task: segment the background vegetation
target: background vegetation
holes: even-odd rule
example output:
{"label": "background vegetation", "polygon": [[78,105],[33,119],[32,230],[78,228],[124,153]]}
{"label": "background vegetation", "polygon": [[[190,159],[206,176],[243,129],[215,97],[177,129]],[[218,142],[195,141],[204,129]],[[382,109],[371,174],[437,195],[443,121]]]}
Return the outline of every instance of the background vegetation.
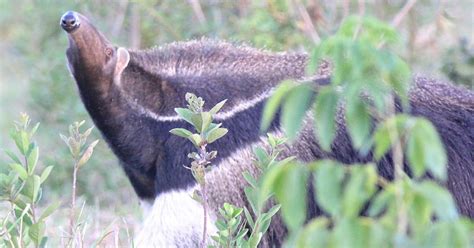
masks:
{"label": "background vegetation", "polygon": [[[36,135],[41,155],[39,166],[40,171],[50,165],[55,165],[54,170],[44,186],[43,199],[50,202],[70,196],[73,166],[67,147],[63,145],[58,133],[67,133],[67,126],[74,121],[85,119],[88,127],[92,124],[78,96],[74,81],[69,75],[65,63],[66,36],[58,25],[60,16],[67,10],[75,10],[84,14],[114,43],[133,48],[146,48],[177,40],[183,40],[206,36],[248,43],[254,46],[276,51],[285,50],[307,50],[336,31],[342,20],[350,14],[372,15],[388,22],[394,22],[404,44],[399,50],[404,59],[408,61],[414,72],[429,74],[441,78],[450,78],[473,89],[474,55],[472,43],[474,36],[472,17],[474,2],[467,0],[455,1],[387,1],[322,1],[279,0],[257,1],[248,0],[230,1],[223,0],[155,1],[151,0],[135,1],[76,1],[68,3],[58,0],[46,0],[38,1],[20,0],[14,1],[0,0],[0,148],[12,148],[12,143],[8,139],[9,130],[13,129],[12,120],[17,119],[21,111],[30,113],[33,122],[41,122],[40,130]],[[132,189],[104,141],[97,144],[95,156],[79,172],[77,193],[85,204],[86,219],[94,219],[90,224],[90,244],[102,235],[105,228],[114,232],[103,241],[114,244],[116,238],[127,239],[123,226],[132,231],[139,219],[140,211]],[[56,226],[68,228],[67,209],[69,203],[66,199],[62,205],[65,211],[60,211],[53,217]],[[407,3],[415,4],[399,23],[396,17]],[[0,152],[0,171],[7,169],[8,158]],[[92,135],[99,139],[96,129]]]}

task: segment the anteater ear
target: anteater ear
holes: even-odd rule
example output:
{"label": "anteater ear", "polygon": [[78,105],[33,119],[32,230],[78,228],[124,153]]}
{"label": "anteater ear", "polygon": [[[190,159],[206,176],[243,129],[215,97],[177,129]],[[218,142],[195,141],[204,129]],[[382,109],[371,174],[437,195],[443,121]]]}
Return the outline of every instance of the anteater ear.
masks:
{"label": "anteater ear", "polygon": [[128,51],[124,48],[120,47],[117,50],[117,60],[115,68],[114,75],[115,77],[119,77],[122,73],[123,71],[128,65],[130,59],[130,55]]}

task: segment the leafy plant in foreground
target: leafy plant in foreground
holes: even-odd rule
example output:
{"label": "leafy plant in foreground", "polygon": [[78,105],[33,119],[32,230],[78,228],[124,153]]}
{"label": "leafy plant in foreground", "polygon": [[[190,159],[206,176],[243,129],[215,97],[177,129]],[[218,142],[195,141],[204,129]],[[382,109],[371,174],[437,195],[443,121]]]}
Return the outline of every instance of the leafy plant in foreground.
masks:
{"label": "leafy plant in foreground", "polygon": [[[268,184],[264,184],[266,177],[274,177],[273,171],[278,171],[278,167],[285,166],[293,161],[295,157],[289,157],[282,160],[278,160],[281,150],[281,146],[286,142],[286,138],[275,137],[274,135],[268,133],[268,142],[270,146],[269,153],[261,147],[254,147],[255,160],[254,163],[259,172],[258,176],[253,176],[250,172],[246,171],[242,174],[249,186],[244,189],[247,200],[251,208],[250,212],[246,207],[240,208],[226,203],[223,208],[219,210],[223,219],[217,221],[216,225],[219,230],[218,235],[212,238],[222,247],[247,247],[256,248],[261,242],[262,238],[269,228],[274,215],[278,213],[280,209],[280,205],[271,201],[273,193]],[[248,229],[242,226],[246,223],[250,228],[250,234]],[[245,215],[245,220],[240,217],[242,211]]]}
{"label": "leafy plant in foreground", "polygon": [[[218,220],[216,224],[218,231],[217,235],[212,237],[219,247],[257,247],[269,227],[272,218],[280,209],[279,205],[272,206],[267,212],[265,208],[270,205],[269,200],[273,193],[269,191],[263,191],[262,180],[258,177],[256,178],[246,171],[242,174],[250,186],[245,189],[245,193],[251,207],[254,218],[249,210],[240,208],[227,203],[219,211],[223,219]],[[205,172],[207,171],[212,159],[216,157],[217,151],[208,152],[205,147],[211,143],[222,137],[227,133],[227,129],[221,128],[221,124],[212,123],[213,117],[225,104],[225,100],[219,103],[207,112],[203,110],[204,102],[201,98],[187,92],[186,97],[188,104],[187,108],[179,108],[175,109],[179,116],[192,125],[195,129],[197,133],[193,133],[187,129],[176,128],[169,131],[175,135],[189,139],[198,151],[187,155],[193,160],[190,168],[194,176],[200,187],[200,192],[194,192],[193,198],[202,204],[205,210],[205,218],[207,214],[207,198]],[[273,167],[282,166],[290,162],[294,158],[292,157],[279,161],[277,158],[280,153],[280,146],[284,144],[287,139],[279,138],[269,134],[268,139],[270,147],[270,154],[260,147],[256,147],[254,151],[257,159],[255,163],[261,174],[267,174]],[[207,220],[204,219],[204,229],[202,246],[206,246],[206,226]],[[244,227],[245,223],[250,226],[250,234],[248,238],[246,236],[249,230]],[[244,210],[246,222],[240,216]]]}
{"label": "leafy plant in foreground", "polygon": [[212,160],[217,156],[217,151],[212,151],[208,152],[206,148],[208,144],[212,143],[224,136],[229,131],[225,128],[221,128],[221,123],[218,124],[212,123],[213,117],[224,105],[226,100],[220,102],[208,111],[203,111],[204,102],[203,99],[191,93],[186,93],[185,97],[188,103],[187,108],[176,108],[175,110],[179,116],[194,127],[196,132],[195,133],[183,128],[177,128],[170,130],[170,133],[186,138],[192,142],[192,143],[199,152],[193,152],[187,155],[193,160],[190,169],[194,178],[200,186],[200,190],[196,190],[193,195],[193,199],[199,202],[203,205],[204,212],[203,237],[201,244],[201,247],[206,247],[207,243],[207,213],[208,209],[207,200],[207,193],[205,173],[210,165]]}
{"label": "leafy plant in foreground", "polygon": [[[267,103],[262,120],[262,129],[266,129],[282,104],[281,123],[291,141],[295,139],[308,110],[312,110],[315,122],[315,134],[322,149],[329,152],[338,128],[335,118],[341,113],[353,146],[363,155],[373,150],[373,162],[348,166],[334,160],[320,160],[308,164],[292,163],[275,168],[271,177],[267,175],[264,182],[275,194],[277,200],[281,205],[283,219],[290,232],[285,245],[292,247],[472,247],[473,221],[459,216],[451,194],[438,183],[447,180],[446,164],[447,160],[445,151],[435,127],[427,119],[411,116],[404,113],[397,114],[395,103],[399,100],[402,112],[409,109],[408,98],[410,71],[405,62],[390,50],[398,44],[398,35],[393,28],[372,18],[351,17],[346,20],[335,35],[325,40],[314,50],[308,70],[311,75],[322,58],[331,61],[333,69],[330,85],[323,86],[316,91],[311,83],[295,84],[288,82],[281,84]],[[319,216],[306,223],[307,185],[309,179],[314,188],[315,200],[327,216]],[[394,180],[390,182],[378,175],[376,164],[390,150],[394,167]],[[411,179],[403,170],[405,160],[413,174]],[[423,176],[428,172],[438,181],[432,181]]]}
{"label": "leafy plant in foreground", "polygon": [[[246,219],[251,229],[250,235],[244,247],[257,247],[263,236],[267,231],[271,223],[272,217],[280,211],[280,204],[274,204],[271,200],[273,193],[264,182],[265,177],[273,177],[272,171],[279,167],[284,166],[294,160],[294,157],[289,157],[282,160],[278,160],[281,150],[281,146],[286,142],[286,138],[277,137],[269,133],[268,136],[268,142],[270,146],[269,152],[258,146],[254,148],[255,159],[254,164],[259,171],[260,174],[255,177],[247,171],[243,173],[243,176],[249,184],[249,186],[245,188],[245,194],[248,202],[249,202],[253,215],[251,213],[247,208],[244,208]],[[268,206],[272,207],[267,210]]]}
{"label": "leafy plant in foreground", "polygon": [[86,146],[87,140],[93,130],[93,126],[82,133],[80,130],[81,126],[86,122],[82,121],[80,122],[75,122],[69,126],[69,135],[67,138],[64,134],[60,134],[61,139],[63,140],[68,147],[71,155],[74,161],[73,168],[72,194],[71,197],[71,205],[69,221],[69,235],[67,244],[68,246],[83,245],[81,239],[77,238],[80,232],[78,230],[80,226],[78,223],[80,216],[76,216],[76,196],[77,176],[80,168],[86,164],[92,156],[94,149],[94,147],[98,144],[99,140],[96,140]]}
{"label": "leafy plant in foreground", "polygon": [[10,167],[7,174],[0,174],[0,204],[7,203],[9,207],[5,216],[0,219],[1,225],[0,236],[3,245],[9,247],[25,247],[29,246],[40,247],[44,247],[48,239],[45,235],[45,221],[59,206],[59,202],[51,204],[45,208],[41,213],[38,207],[38,205],[42,197],[42,186],[49,176],[53,168],[51,165],[39,172],[37,168],[39,156],[39,146],[32,140],[39,126],[39,123],[30,128],[31,120],[27,114],[22,114],[19,121],[15,121],[15,129],[9,134],[15,143],[18,152],[6,151],[11,160]]}
{"label": "leafy plant in foreground", "polygon": [[243,209],[232,205],[228,203],[224,203],[223,207],[218,210],[223,219],[218,219],[215,223],[218,230],[217,235],[210,237],[215,241],[217,245],[212,245],[209,247],[224,247],[228,248],[233,247],[244,247],[245,242],[246,244],[245,236],[248,232],[248,229],[244,227],[245,223],[242,218]]}

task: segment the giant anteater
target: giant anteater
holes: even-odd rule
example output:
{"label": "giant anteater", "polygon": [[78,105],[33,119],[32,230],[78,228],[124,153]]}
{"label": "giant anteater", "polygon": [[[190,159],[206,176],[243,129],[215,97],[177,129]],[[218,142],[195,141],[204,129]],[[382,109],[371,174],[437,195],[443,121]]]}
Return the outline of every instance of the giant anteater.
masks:
{"label": "giant anteater", "polygon": [[[162,247],[166,246],[195,247],[201,240],[203,215],[201,206],[188,196],[197,185],[190,172],[183,165],[190,164],[187,154],[194,150],[189,141],[170,134],[169,129],[180,127],[191,128],[174,113],[174,108],[185,106],[185,92],[191,92],[203,97],[209,107],[224,99],[229,99],[221,113],[216,115],[215,119],[229,129],[229,133],[208,148],[220,152],[215,166],[208,175],[211,212],[209,216],[209,235],[216,230],[213,223],[216,217],[216,209],[226,202],[242,206],[246,202],[243,192],[245,184],[241,174],[245,170],[254,171],[251,148],[256,145],[267,146],[259,130],[262,109],[272,89],[283,79],[303,79],[308,56],[300,53],[273,53],[244,46],[239,46],[224,42],[204,39],[170,44],[150,50],[136,51],[114,46],[81,14],[70,11],[61,16],[61,26],[66,31],[69,41],[67,55],[69,69],[75,79],[83,102],[91,117],[118,158],[139,198],[151,207],[138,240],[138,244]],[[474,92],[418,76],[410,93],[411,114],[423,116],[431,120],[439,131],[447,151],[449,160],[447,188],[453,193],[460,212],[474,219]],[[361,156],[352,146],[341,120],[337,120],[339,125],[332,153],[325,152],[320,149],[311,130],[311,120],[308,120],[296,143],[286,147],[285,154],[296,155],[301,161],[309,161],[320,158],[333,158],[346,163],[369,161],[369,156]],[[286,233],[280,219],[276,217],[265,240],[265,244],[279,244]],[[390,179],[393,173],[391,159],[388,155],[377,164],[380,174]],[[282,133],[278,121],[274,120],[269,131],[277,134]],[[313,206],[311,215],[321,214],[321,210]]]}

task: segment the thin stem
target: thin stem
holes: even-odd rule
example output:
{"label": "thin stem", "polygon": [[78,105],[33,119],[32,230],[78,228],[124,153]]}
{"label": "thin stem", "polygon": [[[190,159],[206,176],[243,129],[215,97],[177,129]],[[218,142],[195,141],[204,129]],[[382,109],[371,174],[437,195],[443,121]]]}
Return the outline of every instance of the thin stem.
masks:
{"label": "thin stem", "polygon": [[201,25],[205,25],[207,21],[203,11],[200,2],[199,4],[199,0],[188,0],[193,10],[193,11],[197,18],[200,24]]}
{"label": "thin stem", "polygon": [[408,0],[402,8],[396,15],[392,21],[391,24],[393,27],[397,27],[402,21],[404,17],[405,17],[415,4],[416,4],[417,0]]}
{"label": "thin stem", "polygon": [[203,227],[203,234],[201,247],[204,248],[206,247],[207,231],[207,207],[208,209],[207,202],[207,192],[205,183],[204,182],[201,186],[203,205],[204,220]]}
{"label": "thin stem", "polygon": [[317,44],[321,43],[321,39],[314,25],[308,12],[305,7],[302,3],[301,0],[294,0],[294,5],[298,12],[304,24],[304,30],[316,45]]}
{"label": "thin stem", "polygon": [[[398,185],[396,192],[396,200],[399,207],[397,214],[397,234],[401,236],[405,235],[408,227],[407,214],[407,210],[405,204],[403,204],[403,187],[401,183],[403,178],[404,173],[403,168],[404,160],[401,140],[395,123],[389,127],[389,137],[393,144],[392,153],[392,157],[394,168],[394,180]],[[392,116],[396,113],[395,109],[395,105],[393,96],[389,96],[387,100],[388,104],[389,115]]]}
{"label": "thin stem", "polygon": [[231,248],[231,242],[233,237],[230,235],[232,234],[231,231],[231,227],[229,224],[227,230],[229,234],[229,238],[227,240],[227,244],[226,248],[227,247]]}
{"label": "thin stem", "polygon": [[76,196],[76,190],[77,178],[78,166],[77,161],[76,159],[74,166],[73,173],[72,192],[71,200],[70,219],[70,231],[71,239],[70,238],[71,242],[74,236],[75,216]]}
{"label": "thin stem", "polygon": [[[35,207],[35,201],[36,195],[33,195],[32,199],[31,200],[31,213],[32,221],[34,224],[38,222],[36,222]],[[27,156],[24,156],[25,169],[28,171],[29,164]],[[35,247],[39,247],[39,245],[35,245]],[[33,171],[32,171],[28,173],[33,173]],[[21,191],[20,189],[19,193]],[[25,181],[24,183],[26,183]]]}
{"label": "thin stem", "polygon": [[209,164],[211,162],[207,160],[208,157],[206,149],[206,144],[204,144],[200,146],[199,154],[200,152],[200,158],[198,162],[198,166],[197,170],[202,171],[202,174],[199,173],[198,176],[201,177],[198,181],[200,185],[201,189],[202,201],[204,217],[203,230],[203,235],[202,240],[201,247],[204,248],[206,247],[207,231],[207,214],[208,210],[207,199],[207,190],[205,178],[205,166]]}

